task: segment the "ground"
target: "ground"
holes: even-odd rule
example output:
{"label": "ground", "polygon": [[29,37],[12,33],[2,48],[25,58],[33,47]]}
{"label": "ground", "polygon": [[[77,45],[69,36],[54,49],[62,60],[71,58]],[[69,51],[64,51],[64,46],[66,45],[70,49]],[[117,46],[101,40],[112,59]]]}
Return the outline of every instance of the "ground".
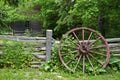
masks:
{"label": "ground", "polygon": [[99,75],[90,75],[86,74],[82,75],[76,74],[66,73],[61,71],[57,72],[47,72],[41,71],[38,69],[18,69],[20,70],[16,69],[0,69],[0,80],[119,80],[120,78],[120,72],[116,72],[106,73]]}

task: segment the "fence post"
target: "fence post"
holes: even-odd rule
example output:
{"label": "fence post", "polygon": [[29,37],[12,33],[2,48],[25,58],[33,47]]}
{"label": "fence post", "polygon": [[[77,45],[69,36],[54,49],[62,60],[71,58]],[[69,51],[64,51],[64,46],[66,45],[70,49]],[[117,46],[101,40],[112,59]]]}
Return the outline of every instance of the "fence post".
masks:
{"label": "fence post", "polygon": [[52,30],[47,30],[46,33],[46,61],[50,60],[51,56],[52,48]]}

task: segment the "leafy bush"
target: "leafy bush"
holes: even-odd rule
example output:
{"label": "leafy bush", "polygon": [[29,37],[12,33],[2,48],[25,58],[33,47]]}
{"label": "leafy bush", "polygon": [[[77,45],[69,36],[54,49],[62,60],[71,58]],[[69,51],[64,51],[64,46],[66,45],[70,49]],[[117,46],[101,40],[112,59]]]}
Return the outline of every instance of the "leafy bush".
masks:
{"label": "leafy bush", "polygon": [[[86,68],[86,72],[89,74],[99,74],[113,71],[117,71],[120,70],[120,59],[115,57],[111,57],[109,63],[105,69],[101,69],[101,65],[95,62],[97,61],[93,59],[91,59],[93,66],[94,64],[95,72],[93,70],[88,61],[85,62]],[[67,70],[66,66],[65,68],[64,66],[61,62],[59,58],[58,51],[58,44],[55,44],[53,49],[53,53],[51,59],[51,60],[42,65],[40,69],[46,71],[60,71],[58,70],[62,71],[61,70],[66,72],[70,72],[71,71]],[[74,58],[74,54],[66,54],[68,55],[63,57],[64,61],[66,61],[66,62],[70,60],[72,57],[73,56]],[[61,45],[65,46],[67,45],[71,46],[74,46],[70,41],[66,40],[63,41],[65,42]],[[76,73],[80,73],[78,74],[82,73],[82,65],[81,63],[83,62],[81,62],[76,71]],[[71,51],[71,50],[67,48],[61,48],[63,54],[66,53],[72,52]],[[70,67],[74,68],[74,65],[78,64],[76,63],[76,59],[75,59],[69,64],[70,66]],[[98,55],[94,56],[98,59],[100,59],[100,61],[104,61],[105,60],[105,56],[104,58]],[[99,45],[100,42],[97,42],[99,43],[94,45],[94,46]],[[100,52],[102,53],[104,52],[102,51]],[[99,52],[101,51],[97,50]]]}
{"label": "leafy bush", "polygon": [[14,45],[6,45],[3,50],[3,56],[0,60],[0,67],[4,67],[17,68],[21,68],[28,67],[30,64],[31,59],[32,61],[32,55],[31,54],[27,54],[23,53],[25,52],[24,46],[23,48],[23,44],[15,42]]}
{"label": "leafy bush", "polygon": [[53,51],[52,54],[52,56],[50,60],[42,65],[41,65],[40,69],[46,71],[56,71],[61,70],[61,69],[63,66],[63,64],[61,64],[58,53],[58,45],[56,44],[54,44],[54,47],[52,51]]}
{"label": "leafy bush", "polygon": [[[120,58],[119,57],[115,57],[111,56],[110,60],[107,68],[110,69],[112,69],[114,71],[120,71]],[[111,55],[114,54],[119,54],[119,52],[115,53],[117,52],[111,52]],[[109,70],[108,69],[108,71],[109,71]]]}
{"label": "leafy bush", "polygon": [[1,28],[0,26],[0,35],[10,32],[12,32],[12,29],[10,27],[6,26],[2,26]]}

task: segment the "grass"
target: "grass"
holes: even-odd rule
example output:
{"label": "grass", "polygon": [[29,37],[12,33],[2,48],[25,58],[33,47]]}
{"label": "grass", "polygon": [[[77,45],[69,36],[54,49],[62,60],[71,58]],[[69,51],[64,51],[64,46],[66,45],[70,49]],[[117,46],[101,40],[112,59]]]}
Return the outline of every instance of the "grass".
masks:
{"label": "grass", "polygon": [[[63,72],[64,71],[53,72],[49,72],[41,71],[38,69],[30,69],[32,68],[24,69],[13,69],[3,68],[5,69],[0,69],[0,80],[120,80],[120,72],[118,71],[114,72],[110,72],[99,75],[92,75],[84,74],[84,75],[77,73],[79,74],[75,73],[75,74]],[[0,44],[6,43],[7,44],[12,44],[16,42],[13,41],[0,41]],[[24,44],[26,44],[25,42]]]}
{"label": "grass", "polygon": [[88,74],[83,75],[75,74],[67,73],[60,71],[62,72],[47,72],[41,71],[37,69],[30,69],[32,68],[26,69],[17,69],[19,70],[15,69],[7,69],[3,68],[5,69],[0,69],[0,80],[120,80],[120,72],[115,72],[107,73],[100,75],[86,75]]}

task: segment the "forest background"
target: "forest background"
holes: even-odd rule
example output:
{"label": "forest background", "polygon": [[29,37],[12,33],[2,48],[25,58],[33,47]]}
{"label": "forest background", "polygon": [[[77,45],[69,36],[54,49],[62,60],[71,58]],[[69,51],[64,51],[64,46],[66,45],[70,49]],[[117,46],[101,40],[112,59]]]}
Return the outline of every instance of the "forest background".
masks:
{"label": "forest background", "polygon": [[62,34],[63,34],[69,30],[76,27],[87,27],[92,28],[98,31],[100,31],[103,36],[107,38],[111,38],[120,37],[120,1],[118,0],[0,0],[0,32],[4,32],[9,30],[9,28],[7,26],[8,23],[21,20],[22,21],[36,20],[41,22],[42,24],[42,32],[45,33],[46,29],[52,29],[53,31],[53,37],[56,38],[60,38]]}

